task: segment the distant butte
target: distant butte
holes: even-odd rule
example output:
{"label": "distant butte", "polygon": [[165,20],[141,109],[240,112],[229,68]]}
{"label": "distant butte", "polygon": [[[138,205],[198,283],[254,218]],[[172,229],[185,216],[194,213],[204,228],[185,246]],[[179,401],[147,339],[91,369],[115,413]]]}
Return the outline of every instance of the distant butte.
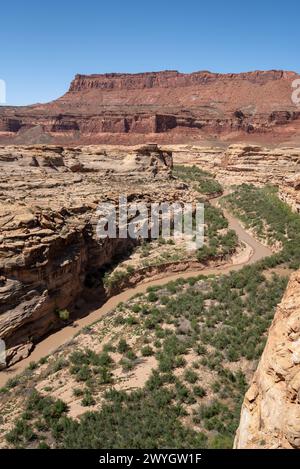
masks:
{"label": "distant butte", "polygon": [[232,74],[220,74],[203,71],[187,74],[174,71],[168,71],[131,74],[76,75],[67,93],[53,102],[22,107],[0,107],[0,144],[30,144],[34,143],[75,144],[109,143],[116,144],[136,144],[146,140],[161,143],[183,143],[205,141],[233,142],[248,141],[266,143],[291,142],[298,138],[300,127],[300,109],[291,102],[292,82],[299,76],[294,72],[271,70]]}

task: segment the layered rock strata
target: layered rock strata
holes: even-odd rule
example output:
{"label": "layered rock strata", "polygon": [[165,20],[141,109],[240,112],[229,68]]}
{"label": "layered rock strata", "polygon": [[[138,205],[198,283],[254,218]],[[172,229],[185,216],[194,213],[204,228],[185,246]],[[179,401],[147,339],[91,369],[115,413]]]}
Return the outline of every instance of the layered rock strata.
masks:
{"label": "layered rock strata", "polygon": [[240,144],[234,144],[225,148],[213,146],[207,147],[185,145],[168,147],[173,151],[175,164],[194,164],[215,174],[222,184],[226,186],[236,185],[244,183],[249,183],[261,185],[271,184],[279,187],[279,195],[282,200],[286,202],[292,207],[294,211],[300,211],[300,147],[277,147],[273,148],[256,145]]}
{"label": "layered rock strata", "polygon": [[235,448],[277,448],[300,449],[300,443],[300,271],[292,275],[282,302],[278,306],[273,322],[269,331],[267,343],[251,385],[245,397],[242,409],[240,422],[235,441]]}
{"label": "layered rock strata", "polygon": [[171,71],[130,74],[76,75],[65,95],[51,103],[19,107],[0,107],[0,138],[1,142],[30,143],[105,143],[132,144],[145,141],[145,136],[150,136],[158,142],[177,143],[206,139],[233,140],[240,137],[245,139],[254,135],[270,141],[276,139],[289,138],[299,131],[300,111],[291,99],[293,89],[291,84],[298,76],[293,72],[272,70],[235,74],[220,74],[203,71],[187,74]]}
{"label": "layered rock strata", "polygon": [[160,150],[155,144],[129,150],[104,150],[99,147],[66,148],[57,146],[6,147],[0,148],[1,173],[0,178],[0,338],[5,341],[7,349],[7,363],[12,363],[27,355],[38,339],[61,325],[57,311],[68,308],[74,316],[84,314],[83,308],[75,302],[80,298],[94,298],[100,302],[104,292],[101,281],[101,271],[119,255],[125,255],[135,242],[130,239],[97,239],[95,230],[98,221],[97,208],[100,201],[118,202],[119,194],[127,195],[129,201],[157,202],[192,199],[188,190],[170,177],[172,162],[172,153]]}

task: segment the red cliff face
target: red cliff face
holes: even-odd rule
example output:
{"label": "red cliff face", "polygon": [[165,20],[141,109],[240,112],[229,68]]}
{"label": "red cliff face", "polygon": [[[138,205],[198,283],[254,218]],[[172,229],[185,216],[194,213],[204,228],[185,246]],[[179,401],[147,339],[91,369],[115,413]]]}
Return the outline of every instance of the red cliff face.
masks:
{"label": "red cliff face", "polygon": [[260,71],[236,74],[218,74],[204,71],[187,74],[180,73],[176,71],[152,72],[136,74],[116,74],[118,73],[99,75],[76,75],[70,86],[70,92],[76,92],[91,89],[116,90],[121,90],[153,88],[175,88],[199,85],[210,84],[217,81],[230,82],[235,81],[240,82],[245,80],[254,83],[264,84],[270,81],[275,80],[287,79],[294,76],[294,72],[288,72],[272,70],[260,72]]}
{"label": "red cliff face", "polygon": [[149,139],[160,142],[184,142],[212,138],[226,140],[241,138],[248,138],[252,135],[267,140],[288,138],[298,132],[300,111],[291,101],[292,82],[298,76],[293,72],[271,70],[236,74],[217,74],[205,71],[185,74],[174,71],[132,74],[76,75],[67,93],[57,100],[47,104],[18,108],[0,108],[0,142],[31,143],[135,143]]}

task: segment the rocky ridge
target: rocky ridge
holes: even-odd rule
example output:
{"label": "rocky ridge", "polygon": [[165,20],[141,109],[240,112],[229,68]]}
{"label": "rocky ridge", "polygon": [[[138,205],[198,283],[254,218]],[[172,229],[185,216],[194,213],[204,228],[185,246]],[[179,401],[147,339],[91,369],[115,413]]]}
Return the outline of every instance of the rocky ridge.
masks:
{"label": "rocky ridge", "polygon": [[291,278],[282,302],[278,306],[273,322],[269,331],[267,343],[251,385],[246,394],[242,408],[239,428],[237,432],[235,443],[235,448],[277,448],[300,449],[300,443],[300,274],[298,270]]}

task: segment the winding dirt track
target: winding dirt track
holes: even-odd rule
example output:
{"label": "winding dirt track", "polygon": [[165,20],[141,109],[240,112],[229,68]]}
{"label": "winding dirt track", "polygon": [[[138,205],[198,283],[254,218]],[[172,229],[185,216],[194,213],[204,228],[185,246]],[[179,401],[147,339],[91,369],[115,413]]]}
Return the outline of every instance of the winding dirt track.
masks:
{"label": "winding dirt track", "polygon": [[[250,257],[243,262],[236,264],[228,264],[213,268],[204,268],[192,271],[187,271],[182,273],[164,274],[163,278],[153,280],[149,279],[132,288],[126,290],[112,297],[102,306],[86,316],[77,320],[75,325],[67,326],[60,330],[50,335],[38,343],[30,356],[11,367],[7,370],[0,372],[0,387],[4,386],[8,379],[23,371],[33,361],[39,361],[43,356],[51,355],[57,348],[73,338],[80,329],[93,323],[115,308],[121,302],[125,302],[138,293],[144,293],[149,286],[165,285],[171,281],[180,278],[188,278],[196,276],[200,274],[205,275],[220,275],[239,270],[246,265],[252,264],[272,254],[271,250],[263,245],[245,231],[236,218],[231,215],[228,211],[224,210],[224,213],[228,220],[230,228],[235,230],[238,236],[240,241],[245,243],[251,247],[252,253]],[[211,201],[215,206],[218,202],[217,198]]]}

